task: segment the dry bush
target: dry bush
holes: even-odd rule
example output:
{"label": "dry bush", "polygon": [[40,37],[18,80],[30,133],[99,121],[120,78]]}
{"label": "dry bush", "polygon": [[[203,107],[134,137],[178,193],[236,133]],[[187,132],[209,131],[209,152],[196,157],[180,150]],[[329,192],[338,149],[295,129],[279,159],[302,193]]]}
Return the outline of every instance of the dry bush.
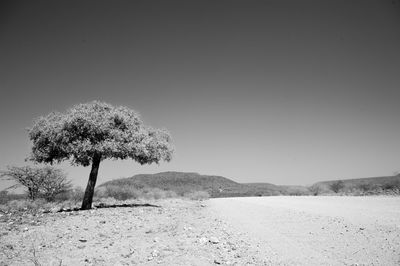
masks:
{"label": "dry bush", "polygon": [[164,190],[157,188],[148,188],[150,187],[138,189],[132,186],[123,186],[109,185],[96,192],[96,198],[100,199],[107,198],[113,198],[117,200],[140,199],[154,199],[175,198],[179,196],[173,191]]}
{"label": "dry bush", "polygon": [[210,196],[208,192],[206,191],[197,191],[193,192],[185,193],[184,196],[186,198],[188,198],[192,200],[205,200],[210,198]]}
{"label": "dry bush", "polygon": [[18,194],[8,193],[7,189],[2,191],[0,191],[0,204],[5,204],[10,201],[15,200],[21,200],[26,199],[26,195],[22,194]]}
{"label": "dry bush", "polygon": [[12,212],[20,212],[24,211],[31,212],[37,212],[42,209],[46,209],[48,208],[48,204],[46,200],[42,199],[38,199],[33,201],[29,200],[14,200],[10,201],[3,205],[2,204],[2,209],[3,211]]}
{"label": "dry bush", "polygon": [[76,204],[80,202],[82,202],[84,196],[84,192],[82,188],[80,187],[76,187],[74,188],[69,190],[62,193],[61,193],[55,197],[55,201],[60,202],[66,201],[70,201]]}
{"label": "dry bush", "polygon": [[144,190],[143,197],[146,199],[162,199],[167,197],[166,192],[166,191],[156,188],[149,188]]}
{"label": "dry bush", "polygon": [[131,187],[126,186],[124,187],[111,185],[105,187],[104,191],[103,191],[97,195],[98,197],[103,198],[108,198],[110,197],[119,200],[135,199],[141,196],[139,192]]}
{"label": "dry bush", "polygon": [[394,181],[386,183],[382,185],[382,189],[387,190],[399,190],[400,188],[400,180],[394,180]]}
{"label": "dry bush", "polygon": [[312,195],[316,196],[321,194],[322,192],[322,187],[320,185],[314,184],[316,185],[313,185],[308,188],[309,190],[312,194]]}
{"label": "dry bush", "polygon": [[340,180],[338,181],[336,181],[330,184],[330,188],[333,192],[337,193],[341,191],[344,187],[344,182]]}
{"label": "dry bush", "polygon": [[67,178],[66,174],[62,170],[49,166],[41,167],[21,166],[23,167],[13,166],[8,166],[6,171],[0,171],[0,177],[7,180],[11,180],[17,183],[14,187],[21,186],[25,188],[28,194],[29,199],[34,200],[38,198],[44,198],[48,201],[53,201],[57,195],[66,191],[70,189],[71,185]]}

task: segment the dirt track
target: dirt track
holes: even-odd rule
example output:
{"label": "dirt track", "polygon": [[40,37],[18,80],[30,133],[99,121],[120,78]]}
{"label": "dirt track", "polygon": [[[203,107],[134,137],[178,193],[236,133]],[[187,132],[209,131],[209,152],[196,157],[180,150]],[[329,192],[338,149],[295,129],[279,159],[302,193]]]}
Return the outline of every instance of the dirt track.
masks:
{"label": "dirt track", "polygon": [[227,223],[235,231],[239,231],[246,234],[259,259],[265,258],[266,264],[277,265],[400,265],[400,198],[382,197],[264,197],[262,198],[237,198],[215,199],[210,200],[209,206],[216,216]]}

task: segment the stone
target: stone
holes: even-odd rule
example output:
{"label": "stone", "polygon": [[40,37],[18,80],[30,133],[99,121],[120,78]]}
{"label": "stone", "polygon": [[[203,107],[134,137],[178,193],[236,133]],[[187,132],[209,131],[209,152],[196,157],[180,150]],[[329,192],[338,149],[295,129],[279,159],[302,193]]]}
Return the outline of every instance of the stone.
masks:
{"label": "stone", "polygon": [[214,237],[210,237],[209,242],[213,244],[218,244],[220,242],[218,238]]}

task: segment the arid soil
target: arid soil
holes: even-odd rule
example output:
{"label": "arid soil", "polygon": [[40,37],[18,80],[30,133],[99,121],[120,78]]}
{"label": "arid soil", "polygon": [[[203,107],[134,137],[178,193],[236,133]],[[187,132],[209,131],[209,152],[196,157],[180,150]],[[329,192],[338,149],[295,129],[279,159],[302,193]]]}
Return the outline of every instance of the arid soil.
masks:
{"label": "arid soil", "polygon": [[210,206],[217,218],[227,221],[232,230],[243,232],[251,239],[252,246],[258,253],[260,259],[265,258],[272,265],[400,265],[400,197],[325,197],[275,197],[216,199],[210,201]]}
{"label": "arid soil", "polygon": [[85,211],[53,213],[47,213],[37,217],[25,217],[21,220],[4,217],[0,217],[0,265],[46,265],[214,265],[218,264],[255,265],[262,265],[251,245],[240,233],[231,231],[224,222],[211,215],[207,206],[208,202],[184,200],[164,200],[151,202],[161,207],[110,208]]}
{"label": "arid soil", "polygon": [[213,199],[205,201],[174,200],[145,201],[161,207],[143,207],[107,208],[75,212],[47,213],[36,216],[12,217],[6,214],[0,214],[0,265],[219,265],[400,265],[400,198],[390,197],[264,197],[262,198],[237,198]]}

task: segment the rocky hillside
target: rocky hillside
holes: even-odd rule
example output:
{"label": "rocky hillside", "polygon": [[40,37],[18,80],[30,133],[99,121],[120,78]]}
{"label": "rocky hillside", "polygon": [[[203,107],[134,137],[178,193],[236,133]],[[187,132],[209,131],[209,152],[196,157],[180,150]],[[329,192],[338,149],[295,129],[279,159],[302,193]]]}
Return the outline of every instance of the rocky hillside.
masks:
{"label": "rocky hillside", "polygon": [[221,176],[201,175],[197,173],[173,172],[161,172],[163,173],[151,174],[140,174],[132,177],[113,180],[102,184],[98,188],[110,186],[128,186],[136,189],[151,188],[158,188],[164,190],[175,191],[178,195],[182,195],[185,193],[195,191],[207,191],[211,197],[229,197],[252,196],[277,195],[282,194],[282,188],[273,184],[265,183],[241,184]]}

